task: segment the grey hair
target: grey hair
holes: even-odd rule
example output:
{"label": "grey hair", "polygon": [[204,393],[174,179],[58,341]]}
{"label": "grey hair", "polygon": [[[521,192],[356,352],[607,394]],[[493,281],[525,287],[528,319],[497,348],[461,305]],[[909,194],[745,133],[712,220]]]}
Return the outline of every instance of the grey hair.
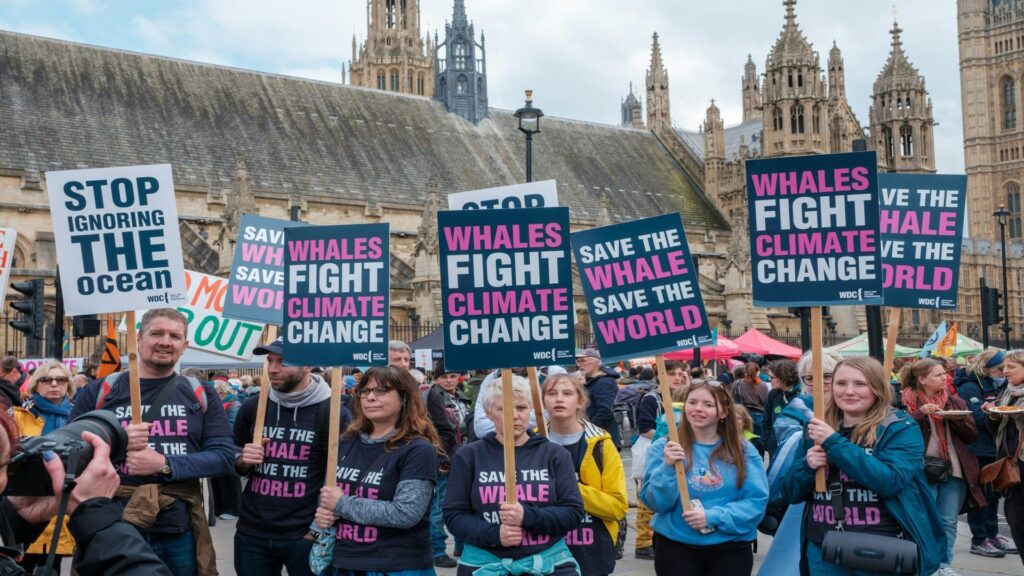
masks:
{"label": "grey hair", "polygon": [[[499,376],[493,380],[478,401],[482,402],[486,412],[490,410],[495,401],[502,402],[503,393],[502,378]],[[512,384],[513,396],[518,396],[528,401],[532,407],[532,396],[529,381],[522,376],[512,375]]]}
{"label": "grey hair", "polygon": [[411,356],[412,351],[409,345],[404,342],[400,340],[390,340],[388,346],[389,351],[403,351],[409,353]]}
{"label": "grey hair", "polygon": [[[822,361],[823,373],[833,373],[836,366],[843,358],[832,352],[822,350]],[[806,370],[810,370],[812,365],[812,352],[808,351],[800,359],[797,363],[797,374],[801,381]]]}

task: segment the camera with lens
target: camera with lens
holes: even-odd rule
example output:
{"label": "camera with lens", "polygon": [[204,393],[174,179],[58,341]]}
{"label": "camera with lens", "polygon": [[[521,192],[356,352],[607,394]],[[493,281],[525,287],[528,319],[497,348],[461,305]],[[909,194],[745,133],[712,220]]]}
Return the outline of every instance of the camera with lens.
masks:
{"label": "camera with lens", "polygon": [[126,432],[112,412],[102,410],[94,410],[80,416],[65,426],[43,436],[21,438],[8,467],[8,485],[4,495],[33,496],[44,496],[53,495],[53,482],[44,465],[42,455],[46,452],[52,452],[62,459],[65,468],[69,473],[69,462],[74,461],[74,476],[79,476],[94,456],[92,445],[81,438],[82,433],[87,431],[95,434],[110,446],[110,462],[115,465],[125,461],[128,440]]}

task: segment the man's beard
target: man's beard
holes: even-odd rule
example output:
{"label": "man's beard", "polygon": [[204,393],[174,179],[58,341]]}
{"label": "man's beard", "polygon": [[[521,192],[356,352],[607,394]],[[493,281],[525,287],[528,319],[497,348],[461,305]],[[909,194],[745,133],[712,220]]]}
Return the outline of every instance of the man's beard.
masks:
{"label": "man's beard", "polygon": [[277,384],[271,381],[271,385],[277,393],[290,393],[302,382],[303,378],[301,374],[295,375],[288,375],[284,380]]}

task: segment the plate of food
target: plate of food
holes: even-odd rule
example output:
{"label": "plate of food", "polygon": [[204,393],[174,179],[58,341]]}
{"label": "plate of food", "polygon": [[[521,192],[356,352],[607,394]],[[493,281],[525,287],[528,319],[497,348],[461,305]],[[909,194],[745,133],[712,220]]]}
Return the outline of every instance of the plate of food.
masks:
{"label": "plate of food", "polygon": [[996,412],[1006,414],[1013,414],[1024,413],[1024,407],[1014,406],[994,406],[989,409],[990,412]]}
{"label": "plate of food", "polygon": [[942,410],[934,412],[936,415],[943,416],[963,416],[972,414],[970,410]]}

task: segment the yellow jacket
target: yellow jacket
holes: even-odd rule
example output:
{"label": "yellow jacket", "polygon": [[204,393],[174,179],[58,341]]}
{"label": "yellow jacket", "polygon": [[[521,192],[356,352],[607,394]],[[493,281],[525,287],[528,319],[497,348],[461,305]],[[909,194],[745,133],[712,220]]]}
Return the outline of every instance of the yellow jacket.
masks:
{"label": "yellow jacket", "polygon": [[[39,436],[44,426],[43,418],[35,416],[30,410],[20,407],[13,407],[14,419],[18,426],[19,434],[23,436]],[[56,520],[54,517],[38,539],[26,549],[26,553],[33,554],[43,554],[49,549],[52,538]],[[69,556],[73,554],[75,546],[75,542],[67,527],[67,517],[65,517],[56,553],[61,556]]]}
{"label": "yellow jacket", "polygon": [[[609,532],[613,542],[617,542],[618,532],[618,521],[627,516],[628,504],[625,474],[621,458],[608,432],[588,422],[583,421],[585,438],[587,447],[580,466],[579,477],[579,485],[586,513],[601,520]],[[600,470],[594,457],[594,450],[602,450],[602,465]]]}

